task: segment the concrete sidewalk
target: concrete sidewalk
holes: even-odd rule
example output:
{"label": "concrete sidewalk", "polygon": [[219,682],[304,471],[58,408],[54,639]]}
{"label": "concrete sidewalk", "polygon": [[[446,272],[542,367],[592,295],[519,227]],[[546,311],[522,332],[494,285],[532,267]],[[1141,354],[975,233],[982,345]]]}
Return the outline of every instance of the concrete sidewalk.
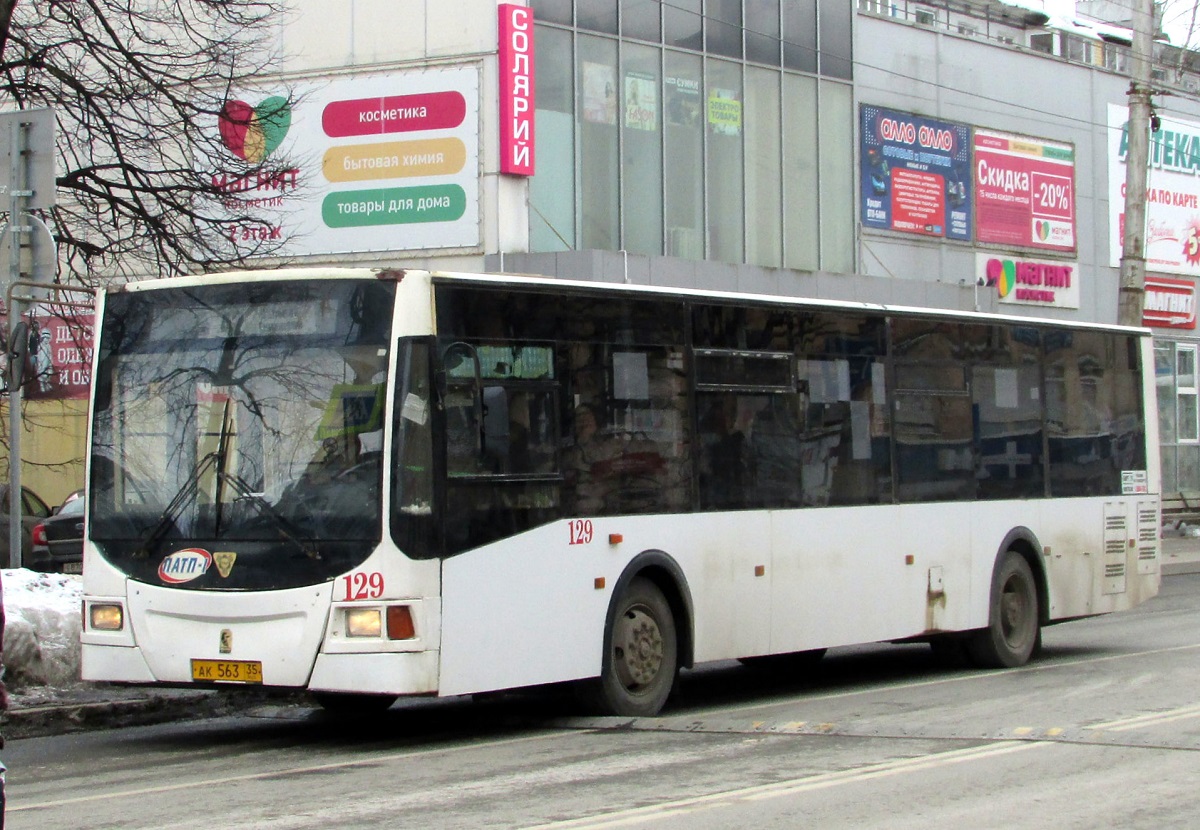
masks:
{"label": "concrete sidewalk", "polygon": [[[284,693],[246,689],[216,691],[207,689],[145,689],[97,684],[80,684],[75,688],[63,690],[37,690],[30,694],[15,694],[9,711],[0,715],[0,731],[8,740],[53,735],[99,728],[115,728],[191,720],[248,712],[267,703],[299,705],[305,696],[300,693]],[[1200,538],[1168,531],[1162,542],[1162,571],[1165,577],[1200,572]]]}
{"label": "concrete sidewalk", "polygon": [[1200,572],[1200,537],[1175,534],[1171,534],[1162,537],[1162,571],[1165,576]]}

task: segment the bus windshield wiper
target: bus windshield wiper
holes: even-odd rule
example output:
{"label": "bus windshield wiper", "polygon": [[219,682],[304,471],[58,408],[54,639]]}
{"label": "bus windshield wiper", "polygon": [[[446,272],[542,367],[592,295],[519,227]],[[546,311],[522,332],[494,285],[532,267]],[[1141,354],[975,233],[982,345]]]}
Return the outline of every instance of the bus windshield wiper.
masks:
{"label": "bus windshield wiper", "polygon": [[218,468],[217,474],[220,481],[229,483],[237,494],[238,500],[248,501],[260,515],[270,520],[282,538],[295,544],[311,559],[320,559],[321,555],[318,546],[310,540],[303,539],[293,523],[281,514],[258,493],[254,492],[248,483],[239,476],[224,471]]}
{"label": "bus windshield wiper", "polygon": [[259,514],[271,520],[281,537],[293,543],[311,559],[321,559],[319,549],[313,542],[304,540],[289,520],[280,514],[242,478],[226,471],[231,427],[230,400],[225,401],[217,448],[203,457],[169,503],[156,523],[143,537],[138,550],[139,555],[148,556],[172,527],[188,501],[197,493],[202,476],[212,468],[216,479],[214,534],[219,534],[220,530],[226,484],[231,486],[237,495],[237,499],[249,501]]}
{"label": "bus windshield wiper", "polygon": [[144,557],[149,555],[171,528],[182,511],[183,505],[196,493],[200,479],[217,460],[219,452],[213,451],[203,457],[166,507],[157,521],[143,536],[136,551],[136,555]]}
{"label": "bus windshield wiper", "polygon": [[196,494],[201,479],[211,466],[215,466],[217,474],[217,508],[219,512],[225,456],[228,442],[230,409],[230,401],[227,397],[224,404],[217,448],[212,452],[204,455],[164,510],[157,522],[142,538],[137,554],[141,556],[149,556],[168,531],[173,527],[186,502]]}

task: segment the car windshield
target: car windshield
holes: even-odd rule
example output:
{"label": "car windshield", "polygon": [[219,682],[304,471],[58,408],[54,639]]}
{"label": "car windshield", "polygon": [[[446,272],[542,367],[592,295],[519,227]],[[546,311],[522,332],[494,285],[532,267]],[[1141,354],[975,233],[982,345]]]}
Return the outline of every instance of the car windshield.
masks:
{"label": "car windshield", "polygon": [[79,516],[83,515],[85,506],[84,499],[80,498],[74,498],[62,505],[57,514],[61,516]]}
{"label": "car windshield", "polygon": [[158,582],[162,560],[180,548],[231,550],[241,558],[235,576],[188,580],[187,588],[281,587],[328,579],[364,558],[380,536],[380,453],[394,283],[379,281],[275,281],[118,293],[107,298],[97,364],[90,490],[90,537],[107,557],[134,577]]}

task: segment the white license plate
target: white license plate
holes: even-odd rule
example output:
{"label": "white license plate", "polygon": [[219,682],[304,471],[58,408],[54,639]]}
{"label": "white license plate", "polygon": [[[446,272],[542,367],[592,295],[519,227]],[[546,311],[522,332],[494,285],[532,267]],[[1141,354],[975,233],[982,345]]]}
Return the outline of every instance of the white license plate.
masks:
{"label": "white license plate", "polygon": [[81,561],[79,562],[75,562],[63,563],[62,572],[66,574],[82,574],[83,566]]}

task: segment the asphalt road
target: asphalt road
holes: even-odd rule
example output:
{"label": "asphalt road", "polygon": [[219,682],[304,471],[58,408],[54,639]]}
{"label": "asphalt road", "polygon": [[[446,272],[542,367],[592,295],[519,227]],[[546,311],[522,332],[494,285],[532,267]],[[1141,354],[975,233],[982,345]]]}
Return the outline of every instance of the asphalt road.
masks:
{"label": "asphalt road", "polygon": [[1043,657],[1021,669],[988,672],[944,665],[925,646],[880,646],[833,651],[814,677],[765,676],[730,662],[687,674],[680,697],[659,719],[578,719],[553,695],[417,702],[395,707],[382,718],[336,721],[304,705],[266,701],[239,715],[12,741],[3,758],[10,765],[8,828],[110,828],[490,828],[540,827],[771,828],[929,827],[933,824],[977,828],[1191,827],[1200,813],[1200,710],[1195,679],[1200,673],[1200,573],[1167,577],[1160,596],[1134,612],[1048,628]]}

